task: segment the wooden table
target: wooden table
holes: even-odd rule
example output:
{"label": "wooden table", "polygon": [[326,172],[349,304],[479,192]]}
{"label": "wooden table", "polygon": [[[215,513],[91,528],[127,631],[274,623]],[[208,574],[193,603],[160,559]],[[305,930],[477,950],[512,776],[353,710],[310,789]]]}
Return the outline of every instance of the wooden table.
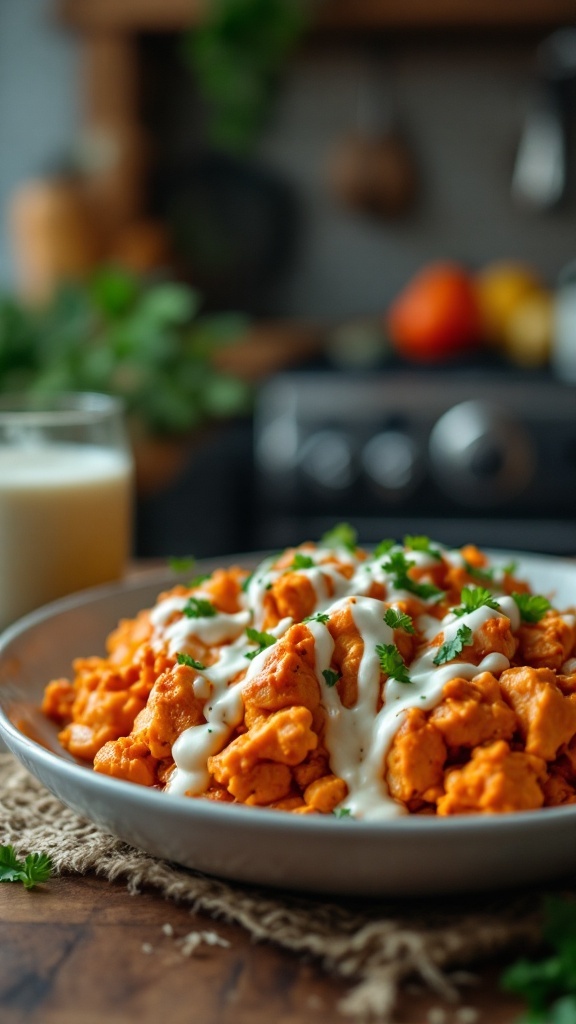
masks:
{"label": "wooden table", "polygon": [[[91,876],[56,878],[29,893],[15,883],[0,886],[0,1024],[276,1024],[346,1024],[336,1009],[345,985],[323,973],[315,964],[303,963],[294,956],[265,944],[254,944],[241,928],[216,922],[166,901],[154,893],[129,895],[123,883],[110,883]],[[439,1018],[438,1006],[447,1011],[442,1024],[474,1024],[463,1007],[478,1008],[477,1024],[513,1024],[521,1008],[517,1001],[497,991],[498,966],[482,970],[478,985],[465,990],[461,1006],[449,1007],[437,997],[407,995],[394,1021],[398,1024],[425,1024]],[[192,956],[183,956],[180,939],[193,931],[212,931],[230,946],[199,946]]]}

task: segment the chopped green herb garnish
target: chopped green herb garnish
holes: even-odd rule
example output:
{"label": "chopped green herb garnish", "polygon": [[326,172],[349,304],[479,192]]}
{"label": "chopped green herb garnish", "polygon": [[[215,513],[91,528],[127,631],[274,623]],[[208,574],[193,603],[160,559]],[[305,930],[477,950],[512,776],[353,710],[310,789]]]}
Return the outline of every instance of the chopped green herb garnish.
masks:
{"label": "chopped green herb garnish", "polygon": [[518,562],[514,561],[508,563],[502,567],[502,573],[506,575],[514,575],[518,568]]}
{"label": "chopped green herb garnish", "polygon": [[388,553],[395,544],[396,542],[392,539],[384,539],[377,545],[373,553],[373,558],[377,559]]}
{"label": "chopped green herb garnish", "polygon": [[321,543],[326,546],[343,547],[354,553],[356,550],[357,532],[349,523],[340,523],[335,526],[324,534],[321,539]]}
{"label": "chopped green herb garnish", "polygon": [[188,654],[184,652],[179,652],[176,656],[178,664],[184,665],[199,671],[205,670],[206,666],[192,657]]}
{"label": "chopped green herb garnish", "polygon": [[471,646],[473,643],[473,632],[469,627],[464,625],[459,628],[455,636],[452,640],[446,642],[441,645],[436,656],[433,660],[434,665],[438,666],[446,663],[454,659],[461,654],[465,646]]}
{"label": "chopped green herb garnish", "polygon": [[413,567],[415,563],[406,557],[405,553],[400,552],[391,552],[389,557],[381,566],[383,570],[393,576],[395,589],[406,590],[423,600],[431,598],[438,600],[444,596],[444,591],[432,584],[414,581],[408,574],[409,569]]}
{"label": "chopped green herb garnish", "polygon": [[382,670],[386,675],[401,683],[411,683],[411,681],[404,661],[396,645],[392,644],[388,645],[381,644],[376,646],[376,652],[378,656]]}
{"label": "chopped green herb garnish", "polygon": [[28,890],[40,883],[47,881],[52,874],[53,868],[50,858],[46,854],[34,853],[30,854],[22,861],[17,858],[12,845],[0,846],[0,882],[21,882]]}
{"label": "chopped green herb garnish", "polygon": [[176,573],[186,573],[190,571],[195,564],[196,560],[194,556],[185,556],[181,557],[172,557],[168,560],[169,568]]}
{"label": "chopped green herb garnish", "polygon": [[522,621],[530,623],[535,623],[540,621],[551,606],[547,598],[542,595],[537,595],[513,593],[512,596],[519,610]]}
{"label": "chopped green herb garnish", "polygon": [[293,561],[290,568],[295,570],[300,569],[306,569],[314,567],[316,563],[315,563],[313,558],[297,551],[294,556]]}
{"label": "chopped green herb garnish", "polygon": [[388,608],[384,616],[384,622],[393,629],[398,628],[403,629],[406,633],[415,634],[415,629],[411,617],[393,608]]}
{"label": "chopped green herb garnish", "polygon": [[404,589],[425,601],[434,598],[436,602],[442,599],[445,595],[445,591],[432,584],[416,582],[409,577],[407,577],[402,581],[401,588]]}
{"label": "chopped green herb garnish", "polygon": [[461,596],[462,604],[453,609],[455,615],[459,617],[485,606],[495,610],[499,611],[500,607],[490,591],[482,587],[464,587],[461,592]]}
{"label": "chopped green herb garnish", "polygon": [[333,687],[338,681],[341,677],[341,673],[337,671],[329,669],[322,670],[322,674],[328,687]]}
{"label": "chopped green herb garnish", "polygon": [[315,621],[326,625],[329,621],[329,615],[325,613],[320,613],[320,612],[313,615],[307,617],[302,620],[304,623],[311,622]]}
{"label": "chopped green herb garnish", "polygon": [[407,558],[404,552],[400,551],[390,552],[388,559],[382,563],[382,569],[386,572],[397,578],[406,576],[410,568],[414,566],[415,562]]}
{"label": "chopped green herb garnish", "polygon": [[481,568],[473,565],[466,560],[463,561],[465,570],[469,576],[482,582],[489,583],[494,581],[494,569],[489,569],[485,567]]}
{"label": "chopped green herb garnish", "polygon": [[190,597],[183,609],[183,614],[189,618],[209,618],[217,615],[217,610],[209,600],[194,597]]}
{"label": "chopped green herb garnish", "polygon": [[352,818],[353,816],[351,811],[349,808],[343,807],[340,808],[336,807],[332,812],[335,817],[339,819]]}
{"label": "chopped green herb garnish", "polygon": [[195,577],[189,581],[187,585],[191,590],[198,586],[202,583],[211,578],[212,574],[208,573],[209,574],[201,574]]}
{"label": "chopped green herb garnish", "polygon": [[249,660],[254,659],[257,655],[270,646],[277,642],[277,637],[267,632],[261,632],[252,628],[247,628],[246,633],[250,641],[257,644],[258,646],[257,650],[248,653],[244,656]]}
{"label": "chopped green herb garnish", "polygon": [[404,537],[404,546],[410,550],[423,552],[438,560],[442,560],[442,555],[438,547],[434,546],[430,539],[426,536],[416,535],[408,535]]}
{"label": "chopped green herb garnish", "polygon": [[247,592],[248,589],[251,581],[254,577],[254,573],[252,572],[246,577],[242,583],[241,588],[243,592]]}

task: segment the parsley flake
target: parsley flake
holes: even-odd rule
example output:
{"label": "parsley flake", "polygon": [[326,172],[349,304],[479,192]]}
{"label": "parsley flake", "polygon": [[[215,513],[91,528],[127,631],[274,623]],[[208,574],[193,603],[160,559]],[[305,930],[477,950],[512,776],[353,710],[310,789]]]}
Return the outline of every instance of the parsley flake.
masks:
{"label": "parsley flake", "polygon": [[254,643],[258,644],[258,648],[254,651],[248,652],[245,656],[248,660],[252,660],[265,649],[277,642],[277,637],[267,632],[261,632],[255,629],[249,627],[246,631],[249,640]]}
{"label": "parsley flake", "polygon": [[185,652],[180,652],[176,654],[177,663],[189,667],[198,671],[203,671],[206,667],[204,664],[198,661]]}
{"label": "parsley flake", "polygon": [[183,609],[183,614],[189,618],[208,618],[217,616],[217,610],[212,603],[208,600],[194,597],[190,597]]}
{"label": "parsley flake", "polygon": [[540,621],[551,606],[547,598],[542,595],[520,594],[515,592],[511,595],[519,610],[522,621],[529,623],[536,623]]}
{"label": "parsley flake", "polygon": [[373,554],[373,558],[377,559],[388,553],[395,545],[395,541],[391,539],[384,539],[378,544],[374,550]]}
{"label": "parsley flake", "polygon": [[241,585],[241,588],[244,593],[246,593],[249,587],[251,581],[254,577],[254,573],[252,572],[244,579]]}
{"label": "parsley flake", "polygon": [[438,547],[434,546],[430,539],[426,536],[420,535],[408,535],[404,537],[404,546],[410,550],[423,552],[438,560],[442,560],[442,555]]}
{"label": "parsley flake", "polygon": [[455,636],[452,640],[446,642],[441,645],[436,656],[433,660],[433,664],[439,666],[452,660],[462,653],[464,647],[473,645],[473,632],[469,627],[464,625],[459,628]]}
{"label": "parsley flake", "polygon": [[353,818],[352,812],[349,808],[343,807],[339,808],[337,807],[331,812],[335,817],[339,819],[346,819]]}
{"label": "parsley flake", "polygon": [[322,674],[328,687],[333,687],[338,681],[341,677],[341,673],[337,671],[329,669],[322,670]]}
{"label": "parsley flake", "polygon": [[21,882],[26,889],[31,889],[37,884],[47,881],[52,874],[53,868],[50,858],[46,854],[34,853],[28,854],[23,861],[17,858],[13,846],[0,846],[0,882]]}
{"label": "parsley flake", "polygon": [[211,574],[210,573],[206,574],[201,574],[196,576],[192,579],[187,584],[190,589],[197,587],[202,583],[211,578]]}
{"label": "parsley flake", "polygon": [[482,587],[464,587],[461,592],[462,605],[453,609],[454,614],[459,617],[485,606],[495,610],[500,611],[500,607],[490,591]]}
{"label": "parsley flake", "polygon": [[409,577],[408,572],[415,564],[412,560],[406,558],[405,553],[392,551],[389,557],[381,566],[383,570],[391,575],[396,589],[408,591],[423,600],[433,598],[438,602],[446,593],[432,584],[418,582]]}
{"label": "parsley flake", "polygon": [[196,560],[194,556],[185,556],[181,557],[171,557],[168,561],[169,568],[174,572],[179,574],[189,572],[195,564]]}
{"label": "parsley flake", "polygon": [[392,644],[387,645],[379,644],[376,649],[382,671],[389,677],[394,679],[398,682],[408,684],[411,682],[405,663],[396,645]]}
{"label": "parsley flake", "polygon": [[576,1019],[576,982],[575,961],[576,939],[576,903],[571,899],[564,900],[557,897],[547,897],[544,901],[544,915],[543,938],[546,945],[542,958],[537,960],[520,959],[507,968],[501,979],[502,989],[523,997],[527,1004],[527,1013],[520,1019],[527,1024],[569,1024]]}
{"label": "parsley flake", "polygon": [[415,629],[412,620],[410,616],[390,607],[387,610],[384,616],[384,622],[393,629],[398,628],[403,629],[406,633],[415,634]]}
{"label": "parsley flake", "polygon": [[489,583],[494,581],[494,570],[483,567],[481,568],[473,565],[464,558],[463,562],[466,573],[473,578],[481,582]]}
{"label": "parsley flake", "polygon": [[340,523],[335,526],[324,534],[321,539],[321,543],[326,546],[343,547],[353,553],[356,552],[357,532],[349,523]]}
{"label": "parsley flake", "polygon": [[304,623],[311,622],[318,622],[324,624],[328,623],[330,618],[328,614],[319,612],[313,615],[307,617],[302,620]]}
{"label": "parsley flake", "polygon": [[300,552],[296,552],[293,559],[290,569],[298,570],[299,569],[306,569],[314,567],[316,563],[315,563],[313,558]]}

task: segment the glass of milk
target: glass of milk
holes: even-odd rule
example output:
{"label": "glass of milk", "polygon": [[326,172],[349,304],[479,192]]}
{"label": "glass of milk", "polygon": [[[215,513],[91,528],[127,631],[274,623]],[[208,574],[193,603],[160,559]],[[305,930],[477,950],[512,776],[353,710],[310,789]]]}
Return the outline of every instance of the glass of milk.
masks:
{"label": "glass of milk", "polygon": [[60,596],[122,577],[131,553],[133,466],[124,424],[122,403],[110,396],[90,393],[70,393],[50,396],[0,395],[0,630],[26,613]]}

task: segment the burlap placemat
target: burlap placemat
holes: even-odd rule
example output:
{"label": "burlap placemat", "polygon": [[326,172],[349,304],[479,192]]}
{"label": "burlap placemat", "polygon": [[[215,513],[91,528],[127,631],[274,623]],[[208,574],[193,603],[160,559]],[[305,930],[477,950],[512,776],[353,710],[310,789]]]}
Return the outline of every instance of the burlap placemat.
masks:
{"label": "burlap placemat", "polygon": [[252,888],[212,879],[146,855],[83,820],[63,805],[8,754],[0,754],[0,843],[13,844],[20,856],[33,850],[49,854],[59,874],[94,872],[110,880],[124,879],[132,893],[151,887],[167,898],[189,906],[193,910],[243,926],[255,940],[268,940],[298,955],[316,960],[324,969],[350,982],[348,992],[339,1007],[343,1015],[359,1020],[391,1021],[399,992],[406,981],[420,981],[443,997],[454,998],[454,979],[450,973],[520,944],[524,948],[535,943],[539,934],[539,903],[537,893],[448,900],[392,901],[330,900]]}

